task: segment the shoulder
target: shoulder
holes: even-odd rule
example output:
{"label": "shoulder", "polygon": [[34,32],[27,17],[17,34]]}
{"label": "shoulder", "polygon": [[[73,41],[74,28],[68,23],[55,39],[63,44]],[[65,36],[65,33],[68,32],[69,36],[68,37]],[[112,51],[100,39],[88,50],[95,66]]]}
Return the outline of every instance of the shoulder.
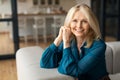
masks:
{"label": "shoulder", "polygon": [[101,47],[106,48],[106,44],[103,40],[99,39],[100,40],[94,40],[92,46],[91,44],[91,48],[95,47],[98,48],[96,47]]}
{"label": "shoulder", "polygon": [[[106,46],[105,42],[103,40],[99,39],[100,40],[94,40],[91,46],[91,47],[86,49],[88,53],[92,53],[95,55],[100,56],[102,52],[104,56],[106,48]],[[96,54],[94,54],[94,53],[95,53]]]}

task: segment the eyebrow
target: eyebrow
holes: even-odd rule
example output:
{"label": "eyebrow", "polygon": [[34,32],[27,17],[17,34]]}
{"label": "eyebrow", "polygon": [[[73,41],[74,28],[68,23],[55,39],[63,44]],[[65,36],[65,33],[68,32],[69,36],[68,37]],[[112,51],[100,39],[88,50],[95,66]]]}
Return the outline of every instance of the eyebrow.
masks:
{"label": "eyebrow", "polygon": [[[72,20],[79,20],[77,18],[73,18]],[[86,19],[80,19],[82,20],[89,21]]]}
{"label": "eyebrow", "polygon": [[86,21],[88,20],[86,19],[81,19]]}

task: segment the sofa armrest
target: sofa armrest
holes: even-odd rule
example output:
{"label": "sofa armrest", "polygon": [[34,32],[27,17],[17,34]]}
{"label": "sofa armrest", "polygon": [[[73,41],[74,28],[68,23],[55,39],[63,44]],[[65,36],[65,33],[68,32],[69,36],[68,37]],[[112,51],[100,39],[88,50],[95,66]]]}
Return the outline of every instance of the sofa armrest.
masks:
{"label": "sofa armrest", "polygon": [[39,64],[41,55],[42,55],[43,51],[43,49],[37,46],[33,46],[35,47],[28,47],[19,49],[16,54],[16,58],[17,72],[18,80],[74,80],[74,78],[66,75],[60,74],[57,70],[57,68],[52,69],[48,69],[40,68]]}
{"label": "sofa armrest", "polygon": [[118,73],[120,73],[120,42],[118,41],[116,42],[108,42],[108,46],[111,47],[113,54],[113,74]]}
{"label": "sofa armrest", "polygon": [[113,53],[111,47],[110,48],[108,44],[107,46],[105,54],[106,64],[106,65],[108,73],[111,74],[113,73]]}
{"label": "sofa armrest", "polygon": [[30,80],[26,77],[29,77],[27,76],[31,74],[27,72],[31,71],[27,68],[31,67],[31,65],[35,64],[39,64],[39,60],[41,55],[43,51],[43,49],[37,46],[33,46],[35,47],[27,47],[19,49],[16,54],[16,60],[17,72],[18,80]]}

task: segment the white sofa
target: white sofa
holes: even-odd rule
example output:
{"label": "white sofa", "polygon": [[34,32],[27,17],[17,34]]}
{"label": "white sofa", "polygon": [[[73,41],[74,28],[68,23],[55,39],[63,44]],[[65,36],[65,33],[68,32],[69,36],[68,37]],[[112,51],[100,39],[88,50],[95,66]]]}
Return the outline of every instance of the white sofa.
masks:
{"label": "white sofa", "polygon": [[[18,80],[74,80],[74,78],[69,76],[65,75],[59,73],[56,68],[54,69],[46,69],[40,68],[39,64],[41,55],[43,51],[43,49],[38,46],[34,46],[32,47],[28,47],[19,49],[16,54],[16,58],[17,72],[17,76]],[[107,69],[110,74],[109,77],[110,75],[111,80],[120,80],[120,42],[107,42],[106,57]]]}

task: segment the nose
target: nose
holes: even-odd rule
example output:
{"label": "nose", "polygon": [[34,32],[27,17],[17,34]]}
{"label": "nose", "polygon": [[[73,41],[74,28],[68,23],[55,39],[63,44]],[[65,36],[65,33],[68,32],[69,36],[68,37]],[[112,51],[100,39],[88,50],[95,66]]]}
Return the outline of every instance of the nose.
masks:
{"label": "nose", "polygon": [[77,27],[81,28],[82,26],[82,24],[80,20],[77,24]]}

